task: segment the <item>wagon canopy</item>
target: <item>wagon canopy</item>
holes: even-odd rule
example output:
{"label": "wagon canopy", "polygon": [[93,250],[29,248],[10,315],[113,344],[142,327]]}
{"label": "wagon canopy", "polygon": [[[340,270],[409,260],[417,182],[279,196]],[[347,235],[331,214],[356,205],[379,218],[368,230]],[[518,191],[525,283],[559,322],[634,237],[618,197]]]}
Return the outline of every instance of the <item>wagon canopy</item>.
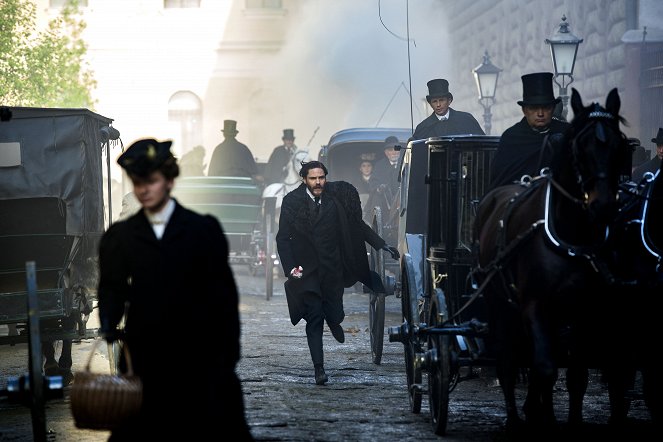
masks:
{"label": "wagon canopy", "polygon": [[113,120],[85,109],[36,108],[12,107],[12,120],[0,123],[0,200],[54,197],[63,200],[66,210],[66,235],[103,234],[104,224],[102,164],[102,148],[103,136],[100,128],[109,126]]}

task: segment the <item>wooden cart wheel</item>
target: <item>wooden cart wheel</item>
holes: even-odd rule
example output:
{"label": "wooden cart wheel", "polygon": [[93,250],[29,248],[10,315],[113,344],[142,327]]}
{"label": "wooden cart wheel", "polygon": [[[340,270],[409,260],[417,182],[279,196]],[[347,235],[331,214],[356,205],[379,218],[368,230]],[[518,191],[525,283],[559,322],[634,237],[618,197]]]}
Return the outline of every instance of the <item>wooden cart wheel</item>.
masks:
{"label": "wooden cart wheel", "polygon": [[[452,335],[437,335],[429,334],[428,339],[428,348],[430,363],[428,378],[429,408],[433,430],[436,435],[445,436],[448,417],[449,395],[452,388],[452,347],[451,343]],[[441,318],[448,318],[446,305],[441,291],[437,289],[438,295],[432,300],[429,312],[428,325],[436,327],[441,326]]]}
{"label": "wooden cart wheel", "polygon": [[[375,364],[380,364],[383,351],[385,314],[385,298],[386,294],[383,292],[371,292],[369,299],[369,324],[372,359]],[[370,248],[370,270],[377,273],[381,281],[384,285],[385,272],[384,259],[382,251]],[[382,238],[382,217],[380,207],[375,207],[373,211],[372,226],[373,230]]]}
{"label": "wooden cart wheel", "polygon": [[402,277],[402,297],[401,295],[403,322],[409,324],[409,331],[406,342],[404,344],[404,354],[408,393],[411,412],[417,414],[421,412],[422,394],[421,388],[422,378],[422,371],[415,359],[417,354],[420,350],[420,346],[418,342],[418,337],[413,333],[412,326],[415,325],[415,315],[418,309],[417,305],[416,294],[414,300],[411,299],[412,295],[409,287],[413,284],[413,280],[408,279],[409,274],[404,270]]}
{"label": "wooden cart wheel", "polygon": [[272,230],[273,214],[266,214],[265,231],[265,257],[264,262],[265,270],[266,292],[266,300],[268,301],[272,298],[273,292],[274,277],[273,273],[274,261],[274,257],[275,251],[273,234]]}

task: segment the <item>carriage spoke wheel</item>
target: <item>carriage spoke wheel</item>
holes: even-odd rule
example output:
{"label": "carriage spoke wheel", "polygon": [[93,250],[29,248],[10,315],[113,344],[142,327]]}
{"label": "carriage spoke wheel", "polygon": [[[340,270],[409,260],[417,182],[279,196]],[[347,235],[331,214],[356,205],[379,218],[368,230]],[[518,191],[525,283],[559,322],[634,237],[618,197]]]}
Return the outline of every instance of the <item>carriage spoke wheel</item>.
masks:
{"label": "carriage spoke wheel", "polygon": [[[371,292],[369,299],[369,325],[372,359],[375,364],[380,364],[383,351],[384,337],[385,332],[384,328],[385,318],[385,292]],[[385,272],[384,259],[382,251],[370,248],[370,270],[376,273],[384,285]],[[382,219],[380,207],[375,207],[372,222],[372,228],[378,235],[382,237]]]}
{"label": "carriage spoke wheel", "polygon": [[[452,350],[451,341],[452,337],[448,335],[436,335],[430,334],[428,337],[428,349],[430,360],[430,364],[428,378],[429,408],[433,430],[439,436],[445,435],[448,417],[449,395],[454,386],[451,372],[452,364]],[[446,318],[446,307],[439,305],[439,301],[433,300],[430,310],[430,315],[428,320],[430,325],[439,326],[438,313],[442,312]]]}
{"label": "carriage spoke wheel", "polygon": [[404,344],[404,353],[405,367],[410,408],[411,412],[417,414],[421,412],[422,396],[421,386],[422,382],[422,372],[415,360],[416,354],[420,349],[417,338],[412,331],[414,312],[416,312],[416,300],[411,300],[411,294],[409,288],[409,282],[407,278],[407,274],[404,274],[402,280],[402,295],[401,297],[403,321],[409,325],[409,333]]}
{"label": "carriage spoke wheel", "polygon": [[264,268],[265,266],[266,300],[269,301],[272,297],[273,293],[274,275],[273,266],[274,268],[274,259],[272,255],[275,255],[274,239],[274,235],[272,231],[273,221],[273,213],[268,213],[265,218],[265,244],[264,251],[265,249]]}

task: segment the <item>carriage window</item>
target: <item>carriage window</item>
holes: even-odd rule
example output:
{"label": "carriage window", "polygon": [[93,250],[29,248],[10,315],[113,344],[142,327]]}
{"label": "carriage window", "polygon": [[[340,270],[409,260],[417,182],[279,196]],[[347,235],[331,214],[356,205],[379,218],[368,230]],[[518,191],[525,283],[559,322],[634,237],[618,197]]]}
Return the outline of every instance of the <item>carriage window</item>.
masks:
{"label": "carriage window", "polygon": [[3,143],[0,143],[0,167],[9,167],[20,166],[21,164],[20,143],[16,142],[7,142]]}

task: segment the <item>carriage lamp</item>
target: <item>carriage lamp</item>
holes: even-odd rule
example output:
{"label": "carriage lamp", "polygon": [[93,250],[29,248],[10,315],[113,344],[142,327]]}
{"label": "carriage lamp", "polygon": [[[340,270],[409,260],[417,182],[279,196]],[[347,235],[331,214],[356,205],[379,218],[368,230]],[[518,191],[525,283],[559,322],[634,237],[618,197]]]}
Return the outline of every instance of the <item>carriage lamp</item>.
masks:
{"label": "carriage lamp", "polygon": [[490,58],[487,51],[485,51],[482,63],[472,70],[479,94],[479,102],[484,110],[484,129],[486,134],[489,135],[491,130],[491,108],[495,101],[495,93],[499,74],[502,70],[491,63]]}
{"label": "carriage lamp", "polygon": [[560,98],[562,99],[562,118],[566,121],[569,97],[567,91],[568,87],[573,81],[573,73],[579,44],[584,40],[580,39],[570,32],[569,27],[569,23],[566,22],[567,18],[563,15],[557,31],[551,39],[545,39],[546,44],[550,44],[550,48],[554,71],[554,82],[558,85]]}

